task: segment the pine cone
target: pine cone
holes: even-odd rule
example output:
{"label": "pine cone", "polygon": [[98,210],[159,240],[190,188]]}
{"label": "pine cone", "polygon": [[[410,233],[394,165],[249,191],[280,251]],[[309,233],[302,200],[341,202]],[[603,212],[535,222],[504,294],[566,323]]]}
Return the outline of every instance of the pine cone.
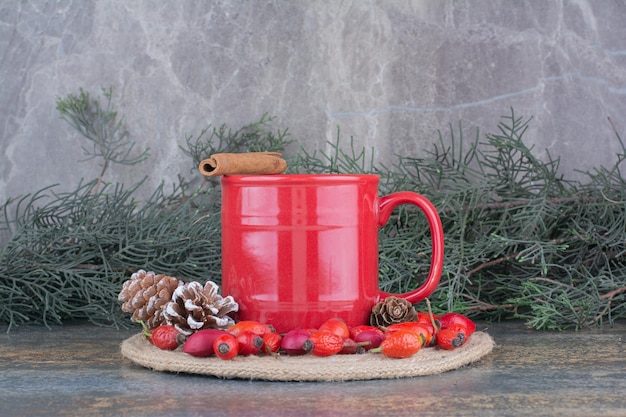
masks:
{"label": "pine cone", "polygon": [[157,274],[143,270],[139,270],[132,275],[129,280],[125,281],[121,290],[118,296],[118,300],[123,302],[121,309],[126,312],[132,313],[132,321],[144,321],[150,330],[159,326],[164,320],[162,314],[162,307],[171,300],[172,295],[177,287],[181,284],[177,278],[161,274]]}
{"label": "pine cone", "polygon": [[177,288],[172,296],[172,300],[164,306],[163,313],[166,323],[172,325],[182,334],[189,335],[196,331],[203,329],[226,329],[234,324],[234,320],[226,314],[238,311],[238,305],[231,296],[223,297],[218,294],[218,284],[208,280],[204,286],[194,281],[185,284]]}
{"label": "pine cone", "polygon": [[370,324],[377,327],[386,327],[392,324],[417,320],[417,312],[411,303],[405,299],[391,296],[375,305],[372,309],[370,317]]}

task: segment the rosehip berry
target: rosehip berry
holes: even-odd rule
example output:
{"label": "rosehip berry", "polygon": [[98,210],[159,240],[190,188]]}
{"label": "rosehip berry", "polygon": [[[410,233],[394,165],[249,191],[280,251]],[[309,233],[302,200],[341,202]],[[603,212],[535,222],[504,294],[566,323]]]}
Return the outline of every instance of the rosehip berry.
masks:
{"label": "rosehip berry", "polygon": [[384,335],[388,335],[396,331],[401,330],[407,330],[412,331],[418,334],[422,339],[422,345],[428,347],[434,335],[435,334],[431,331],[432,327],[420,322],[404,322],[390,325]]}
{"label": "rosehip berry", "polygon": [[303,348],[303,344],[310,337],[311,333],[303,329],[293,329],[284,335],[281,342],[281,348],[287,355],[292,356],[296,356],[303,355],[307,353]]}
{"label": "rosehip berry", "polygon": [[266,334],[262,335],[263,343],[262,351],[267,354],[274,354],[279,351],[281,346],[282,338],[278,333],[271,332]]}
{"label": "rosehip berry", "polygon": [[351,328],[350,329],[350,337],[354,339],[362,332],[367,331],[373,331],[379,333],[382,338],[384,332],[380,329],[374,326],[368,325],[359,325]]}
{"label": "rosehip berry", "polygon": [[154,345],[159,348],[163,350],[173,350],[177,349],[181,341],[181,335],[173,326],[169,325],[161,325],[155,329],[150,332],[147,336],[148,340]]}
{"label": "rosehip berry", "polygon": [[476,324],[472,320],[465,316],[459,313],[451,312],[442,315],[437,318],[440,324],[442,329],[447,328],[454,324],[459,324],[465,327],[467,332],[466,333],[467,338],[472,335],[476,328]]}
{"label": "rosehip berry", "polygon": [[239,344],[239,349],[238,354],[244,356],[254,355],[260,352],[263,345],[263,338],[257,334],[249,331],[243,331],[236,336],[237,341]]}
{"label": "rosehip berry", "polygon": [[303,347],[304,350],[311,353],[316,356],[330,356],[338,353],[343,349],[344,343],[344,339],[340,336],[334,333],[327,331],[319,331],[314,333],[304,342]]}
{"label": "rosehip berry", "polygon": [[376,329],[374,330],[365,330],[358,333],[354,339],[354,341],[362,346],[364,350],[368,351],[375,348],[378,348],[384,339],[384,335],[381,330]]}
{"label": "rosehip berry", "polygon": [[226,330],[236,336],[243,332],[250,332],[262,336],[267,333],[271,333],[275,329],[271,326],[257,321],[247,320],[243,320],[245,321],[240,321],[235,324]]}
{"label": "rosehip berry", "polygon": [[215,354],[213,344],[216,338],[226,332],[222,330],[214,329],[204,329],[195,332],[190,336],[188,337],[183,346],[183,352],[198,357],[208,357]]}
{"label": "rosehip berry", "polygon": [[321,331],[333,333],[337,335],[343,339],[346,339],[350,337],[350,330],[344,320],[340,318],[330,318],[324,322],[320,327],[319,325],[318,331]]}
{"label": "rosehip berry", "polygon": [[466,338],[465,334],[453,328],[446,328],[439,331],[437,335],[437,344],[441,349],[448,350],[453,350],[463,345]]}
{"label": "rosehip berry", "polygon": [[225,333],[217,337],[214,342],[214,349],[216,356],[222,359],[227,360],[232,359],[238,355],[239,344],[235,336],[229,333]]}
{"label": "rosehip berry", "polygon": [[370,350],[370,352],[379,352],[388,357],[393,358],[407,358],[412,356],[420,350],[422,346],[422,338],[416,333],[402,328],[401,330],[395,331],[388,335],[378,348]]}

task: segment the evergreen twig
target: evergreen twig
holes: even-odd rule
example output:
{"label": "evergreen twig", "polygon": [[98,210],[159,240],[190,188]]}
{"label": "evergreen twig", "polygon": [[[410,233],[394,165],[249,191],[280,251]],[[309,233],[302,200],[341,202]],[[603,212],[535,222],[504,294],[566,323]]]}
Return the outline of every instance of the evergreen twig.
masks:
{"label": "evergreen twig", "polygon": [[149,157],[149,149],[143,150],[138,156],[130,156],[134,149],[135,143],[129,139],[129,132],[124,129],[123,118],[118,118],[118,114],[112,103],[113,87],[106,89],[102,87],[102,94],[106,102],[103,108],[99,99],[92,99],[89,94],[81,88],[78,95],[70,94],[64,98],[57,98],[57,109],[61,118],[77,130],[91,144],[91,148],[82,145],[82,148],[87,160],[99,157],[102,161],[101,170],[98,176],[98,183],[94,190],[96,193],[111,162],[123,165],[134,165],[144,161]]}

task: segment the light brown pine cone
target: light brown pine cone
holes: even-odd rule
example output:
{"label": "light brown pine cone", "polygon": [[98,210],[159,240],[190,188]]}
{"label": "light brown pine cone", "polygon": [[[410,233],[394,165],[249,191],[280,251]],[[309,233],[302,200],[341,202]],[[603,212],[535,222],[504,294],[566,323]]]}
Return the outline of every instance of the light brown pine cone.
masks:
{"label": "light brown pine cone", "polygon": [[131,313],[133,321],[143,321],[151,330],[157,327],[164,322],[162,314],[162,307],[171,300],[172,295],[177,287],[182,284],[177,278],[161,274],[156,274],[151,271],[139,270],[133,274],[128,280],[123,283],[123,287],[118,296],[118,300],[123,302],[121,309],[126,312]]}

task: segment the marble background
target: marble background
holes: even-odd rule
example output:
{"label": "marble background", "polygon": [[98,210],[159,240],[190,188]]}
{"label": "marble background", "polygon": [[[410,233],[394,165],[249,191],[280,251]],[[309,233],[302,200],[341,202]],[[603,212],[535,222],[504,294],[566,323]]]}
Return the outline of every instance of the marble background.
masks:
{"label": "marble background", "polygon": [[464,0],[247,0],[197,1],[185,0],[0,0],[0,201],[55,183],[69,190],[82,178],[96,178],[99,169],[95,161],[83,162],[80,136],[61,119],[55,108],[57,98],[84,89],[96,95],[102,86],[113,86],[115,100],[133,140],[152,149],[150,161],[134,167],[113,167],[106,179],[127,182],[149,175],[148,188],[180,176],[198,175],[179,148],[188,135],[196,135],[210,123],[235,127],[258,120],[264,112],[276,117],[273,126],[288,129],[299,145],[323,150],[341,129],[341,136],[373,150],[378,161],[389,161],[397,154],[418,156],[438,139],[437,131],[448,132],[448,125],[462,122],[467,134],[495,132],[498,121],[513,108],[519,116],[534,117],[525,138],[540,157],[560,157],[564,175],[613,163],[620,148],[609,118],[626,138],[626,5],[624,0],[521,1]]}

